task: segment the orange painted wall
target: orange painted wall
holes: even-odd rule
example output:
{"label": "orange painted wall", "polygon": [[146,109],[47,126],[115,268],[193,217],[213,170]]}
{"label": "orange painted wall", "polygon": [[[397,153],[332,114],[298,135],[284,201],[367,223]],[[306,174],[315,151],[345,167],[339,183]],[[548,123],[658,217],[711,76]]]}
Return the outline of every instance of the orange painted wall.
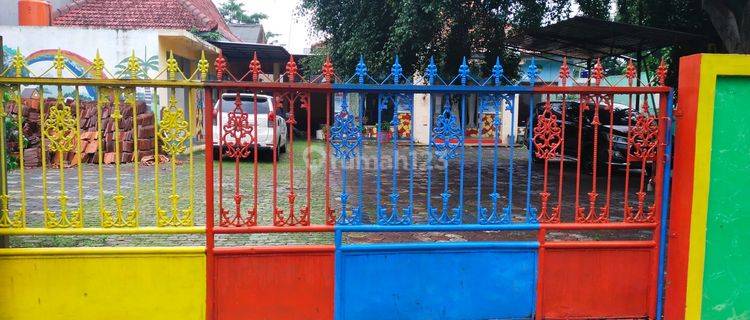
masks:
{"label": "orange painted wall", "polygon": [[679,82],[677,106],[675,117],[677,122],[675,136],[672,183],[670,209],[666,271],[664,319],[683,319],[685,315],[685,303],[687,284],[688,253],[690,242],[690,227],[692,207],[695,151],[695,138],[699,89],[701,55],[695,55],[680,58]]}

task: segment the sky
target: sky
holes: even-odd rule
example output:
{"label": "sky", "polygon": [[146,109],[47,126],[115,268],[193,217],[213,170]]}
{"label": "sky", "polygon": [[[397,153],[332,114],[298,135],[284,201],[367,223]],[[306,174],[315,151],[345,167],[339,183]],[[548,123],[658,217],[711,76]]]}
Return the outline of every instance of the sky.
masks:
{"label": "sky", "polygon": [[[273,38],[279,45],[283,45],[291,54],[304,53],[305,49],[310,47],[315,41],[315,37],[311,36],[310,31],[312,30],[306,18],[298,17],[295,10],[301,0],[238,0],[246,5],[243,6],[248,14],[257,13],[263,13],[268,15],[268,19],[262,21],[263,26],[265,31],[279,34],[277,37]],[[213,0],[218,7],[226,0]]]}

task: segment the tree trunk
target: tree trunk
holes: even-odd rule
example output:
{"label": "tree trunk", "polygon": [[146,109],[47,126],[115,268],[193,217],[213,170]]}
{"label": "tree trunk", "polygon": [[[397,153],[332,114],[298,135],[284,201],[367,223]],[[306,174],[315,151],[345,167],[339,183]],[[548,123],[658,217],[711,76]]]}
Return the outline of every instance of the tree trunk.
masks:
{"label": "tree trunk", "polygon": [[713,25],[720,37],[726,49],[730,53],[750,53],[750,7],[747,0],[740,10],[733,11],[723,0],[702,0],[703,10],[707,13]]}

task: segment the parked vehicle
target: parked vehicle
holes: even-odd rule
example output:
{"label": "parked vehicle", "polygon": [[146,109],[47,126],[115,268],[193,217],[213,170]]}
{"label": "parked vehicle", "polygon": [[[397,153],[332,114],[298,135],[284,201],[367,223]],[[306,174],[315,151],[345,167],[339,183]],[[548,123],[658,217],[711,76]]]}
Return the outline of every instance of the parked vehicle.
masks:
{"label": "parked vehicle", "polygon": [[[613,104],[614,110],[612,114],[606,105],[602,104],[599,107],[599,123],[597,137],[597,165],[601,167],[607,167],[609,158],[609,143],[612,139],[612,166],[624,168],[628,161],[628,123],[630,119],[630,127],[634,126],[636,122],[636,112],[629,112],[628,106],[620,104]],[[581,113],[579,102],[566,102],[564,141],[565,139],[564,158],[570,160],[578,160],[579,130],[581,147],[580,156],[583,167],[588,171],[593,165],[595,126],[593,122],[595,112],[594,103],[589,103],[587,108]],[[557,118],[558,125],[562,128],[562,109],[563,103],[559,101],[551,101],[551,111]],[[536,104],[534,119],[534,126],[538,125],[537,117],[544,112],[545,103]],[[640,164],[635,165],[631,159],[631,168],[640,168]],[[533,137],[533,133],[527,132],[527,137]],[[542,160],[535,157],[536,163]],[[651,171],[650,163],[646,170]],[[584,118],[579,122],[581,114]],[[610,126],[612,133],[610,138]],[[611,114],[613,118],[609,119]],[[582,125],[580,129],[578,124]]]}
{"label": "parked vehicle", "polygon": [[[252,135],[257,136],[258,151],[271,154],[276,141],[277,153],[286,153],[288,127],[282,113],[274,110],[274,102],[273,97],[266,95],[258,95],[247,93],[240,93],[240,106],[243,112],[247,114],[247,122],[245,123],[250,131],[242,135],[241,143],[248,144],[251,154],[254,148],[252,144]],[[236,108],[237,93],[225,93],[219,101],[214,105],[213,131],[214,135],[213,149],[215,158],[218,158],[219,142],[223,140],[224,149],[228,143],[235,143],[234,137],[231,136],[232,125],[229,120]],[[257,108],[257,133],[254,123],[256,106]],[[221,117],[221,128],[219,124],[219,113]],[[274,135],[273,129],[276,125],[276,134]],[[225,140],[224,133],[229,133]],[[273,116],[269,117],[273,110]]]}

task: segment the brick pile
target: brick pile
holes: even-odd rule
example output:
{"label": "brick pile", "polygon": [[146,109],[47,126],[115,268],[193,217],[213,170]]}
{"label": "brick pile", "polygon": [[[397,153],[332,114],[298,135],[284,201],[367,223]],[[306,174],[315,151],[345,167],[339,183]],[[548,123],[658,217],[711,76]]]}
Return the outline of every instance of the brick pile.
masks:
{"label": "brick pile", "polygon": [[[142,100],[136,103],[135,113],[138,141],[134,141],[133,126],[134,113],[130,105],[121,105],[120,110],[122,117],[118,122],[121,163],[133,162],[136,149],[140,159],[153,156],[155,147],[154,115]],[[81,154],[83,163],[98,163],[97,112],[96,101],[81,101],[79,126],[81,143]],[[28,140],[24,153],[24,167],[36,167],[41,166],[41,136],[40,111],[36,109],[23,107],[23,134]],[[104,164],[114,164],[116,159],[115,146],[115,122],[111,115],[113,111],[113,104],[102,106],[102,131],[103,143],[102,147]],[[68,165],[73,165],[79,162],[75,150],[71,150],[64,157]],[[17,140],[8,138],[7,147],[11,152],[17,154],[18,146]],[[17,109],[14,103],[10,102],[6,105],[7,111],[15,120]],[[45,113],[55,103],[55,99],[48,99],[45,103]],[[47,158],[50,163],[56,163],[57,155],[49,153]],[[75,108],[70,100],[71,111],[75,112]]]}
{"label": "brick pile", "polygon": [[[38,109],[25,107],[22,110],[22,132],[27,141],[24,151],[24,165],[27,167],[36,167],[41,166],[41,147],[40,114]],[[18,108],[13,100],[6,104],[6,112],[11,119],[13,124],[17,123]],[[18,143],[17,136],[11,137],[6,136],[6,146],[12,155],[18,156]]]}
{"label": "brick pile", "polygon": [[[132,162],[134,159],[134,153],[138,151],[138,158],[142,159],[145,157],[154,155],[154,144],[155,138],[154,125],[154,115],[143,101],[139,101],[136,105],[135,112],[135,117],[133,117],[133,111],[130,105],[125,105],[121,106],[120,110],[122,117],[118,122],[119,131],[120,155],[120,159],[121,163]],[[103,147],[103,163],[108,164],[115,163],[116,159],[115,126],[115,121],[111,116],[113,109],[112,105],[102,107],[102,122],[104,142]],[[84,152],[85,156],[91,156],[96,157],[96,149],[95,132],[94,135],[94,153]],[[137,141],[135,141],[135,135],[133,131],[133,119],[136,118],[137,128]],[[90,139],[86,142],[91,145],[92,137],[86,137]],[[94,125],[96,122],[96,113],[93,117]],[[88,162],[95,162],[95,160]]]}

